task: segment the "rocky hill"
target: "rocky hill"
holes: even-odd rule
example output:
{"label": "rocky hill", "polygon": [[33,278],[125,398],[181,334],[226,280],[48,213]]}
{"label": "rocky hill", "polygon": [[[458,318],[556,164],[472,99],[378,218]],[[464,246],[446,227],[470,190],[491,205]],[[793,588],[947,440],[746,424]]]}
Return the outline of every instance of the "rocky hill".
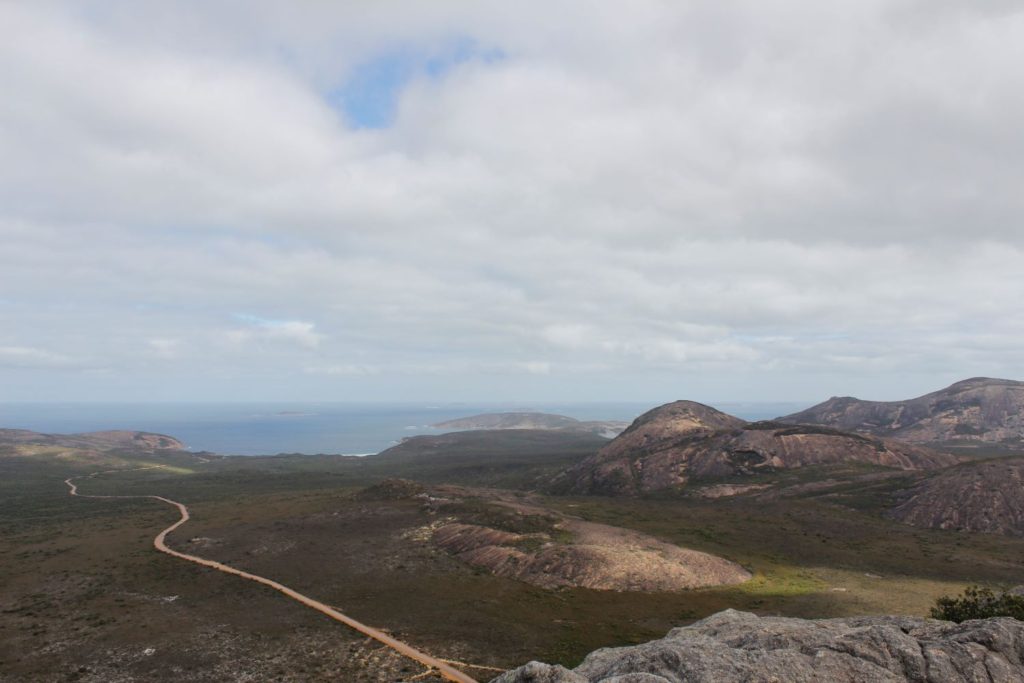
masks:
{"label": "rocky hill", "polygon": [[681,401],[660,407],[641,416],[622,434],[593,456],[577,464],[553,483],[556,491],[583,494],[632,495],[682,487],[693,481],[712,480],[811,466],[853,462],[905,470],[931,469],[959,463],[958,457],[925,448],[817,426],[791,425],[772,422],[749,423],[701,404]]}
{"label": "rocky hill", "polygon": [[739,418],[732,416],[706,405],[691,401],[676,401],[658,407],[641,415],[603,450],[605,457],[613,458],[642,451],[656,451],[676,443],[680,438],[711,434],[723,430],[741,429],[747,422]]}
{"label": "rocky hill", "polygon": [[574,670],[533,662],[495,678],[492,683],[762,683],[773,681],[829,681],[835,683],[885,682],[1000,683],[1024,682],[1024,623],[1007,617],[955,623],[926,619],[887,616],[816,620],[758,616],[728,609],[692,625],[672,630],[665,638],[636,646],[596,650]]}
{"label": "rocky hill", "polygon": [[917,526],[942,529],[995,533],[1014,536],[1024,536],[1024,458],[1005,458],[968,463],[933,474],[899,496],[903,500],[889,513],[892,518]]}
{"label": "rocky hill", "polygon": [[151,452],[158,450],[185,450],[186,446],[175,438],[165,435],[145,432],[121,430],[112,430],[73,434],[45,434],[27,430],[9,429],[0,429],[0,445],[17,445],[28,444],[69,448],[76,448],[100,450],[115,450],[119,449]]}
{"label": "rocky hill", "polygon": [[974,442],[999,444],[1016,447],[1024,445],[1024,382],[986,378],[973,378],[956,383],[947,388],[914,399],[888,402],[866,401],[850,397],[834,397],[809,409],[777,419],[782,422],[797,424],[820,424],[845,430],[860,431],[916,443],[955,442]]}
{"label": "rocky hill", "polygon": [[488,413],[450,420],[432,425],[434,428],[446,430],[483,430],[516,429],[561,430],[593,433],[612,438],[628,426],[627,422],[613,421],[581,421],[567,416],[536,412],[503,412],[501,413]]}
{"label": "rocky hill", "polygon": [[596,590],[662,592],[743,583],[751,578],[751,574],[738,564],[713,555],[663,542],[644,534],[610,526],[577,520],[562,519],[557,522],[556,533],[515,533],[489,527],[454,522],[442,525],[434,531],[433,542],[466,563],[497,575],[512,578],[545,588],[581,587]]}
{"label": "rocky hill", "polygon": [[548,589],[565,588],[643,592],[662,592],[743,583],[752,575],[740,565],[717,556],[671,544],[634,530],[586,521],[546,506],[542,497],[447,485],[427,487],[409,481],[396,479],[384,481],[356,495],[359,500],[416,500],[433,519],[430,524],[403,534],[405,539],[430,543],[476,569]]}

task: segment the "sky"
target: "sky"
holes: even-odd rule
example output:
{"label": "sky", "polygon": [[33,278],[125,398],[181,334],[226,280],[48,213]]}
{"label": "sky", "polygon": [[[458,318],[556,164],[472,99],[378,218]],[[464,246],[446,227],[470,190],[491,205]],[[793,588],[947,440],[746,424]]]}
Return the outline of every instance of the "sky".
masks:
{"label": "sky", "polygon": [[973,375],[1024,379],[1024,14],[1019,2],[959,0],[714,0],[341,2],[38,0],[0,5],[0,401],[639,401],[818,401],[837,394],[884,400],[915,396]]}

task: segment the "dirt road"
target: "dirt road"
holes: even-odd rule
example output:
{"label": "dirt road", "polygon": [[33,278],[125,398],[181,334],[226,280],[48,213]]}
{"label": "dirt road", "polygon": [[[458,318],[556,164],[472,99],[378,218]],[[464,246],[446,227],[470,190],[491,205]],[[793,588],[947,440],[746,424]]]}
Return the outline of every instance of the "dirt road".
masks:
{"label": "dirt road", "polygon": [[[121,496],[109,495],[89,495],[79,493],[73,477],[65,480],[71,496],[102,499],[132,499],[147,498],[157,500],[177,508],[180,514],[179,520],[159,533],[154,539],[153,544],[156,549],[174,557],[253,581],[268,586],[305,605],[314,609],[379,642],[437,672],[447,680],[457,683],[477,683],[475,680],[445,662],[420,651],[392,637],[377,629],[364,624],[321,602],[300,593],[273,580],[237,569],[219,562],[179,552],[167,546],[165,542],[167,535],[186,523],[190,518],[188,508],[182,503],[156,495]],[[87,476],[92,477],[105,472],[98,472]]]}

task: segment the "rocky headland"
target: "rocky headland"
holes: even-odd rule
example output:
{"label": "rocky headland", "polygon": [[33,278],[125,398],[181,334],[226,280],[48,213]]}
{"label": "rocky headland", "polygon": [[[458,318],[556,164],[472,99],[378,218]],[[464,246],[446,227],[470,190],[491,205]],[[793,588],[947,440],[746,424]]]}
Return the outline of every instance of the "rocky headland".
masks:
{"label": "rocky headland", "polygon": [[186,446],[176,438],[166,435],[146,432],[125,430],[111,430],[72,434],[49,434],[17,429],[0,429],[0,445],[34,445],[101,450],[111,450],[118,449],[138,451],[185,450]]}

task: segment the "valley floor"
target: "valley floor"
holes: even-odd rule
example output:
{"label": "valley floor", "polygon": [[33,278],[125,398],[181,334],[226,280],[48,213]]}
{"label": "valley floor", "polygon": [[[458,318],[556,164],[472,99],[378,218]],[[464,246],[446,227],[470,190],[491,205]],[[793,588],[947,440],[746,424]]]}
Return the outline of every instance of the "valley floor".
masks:
{"label": "valley floor", "polygon": [[[534,659],[571,665],[597,647],[638,643],[663,636],[670,629],[729,607],[765,614],[811,617],[893,613],[923,616],[938,596],[958,592],[969,583],[1014,585],[1024,576],[1024,541],[1001,536],[920,530],[883,519],[878,504],[890,484],[885,476],[853,488],[814,489],[776,497],[624,499],[529,496],[529,502],[585,520],[637,530],[669,542],[734,560],[755,575],[742,585],[663,593],[633,593],[576,588],[546,589],[472,568],[415,533],[438,520],[418,499],[368,499],[356,493],[388,474],[342,458],[217,458],[204,462],[185,455],[163,457],[168,469],[126,471],[86,482],[82,492],[121,495],[157,494],[187,503],[193,518],[167,540],[172,547],[278,580],[438,657],[503,669]],[[0,681],[181,681],[389,681],[414,679],[423,668],[269,589],[156,553],[151,539],[176,516],[156,501],[70,499],[62,480],[98,469],[96,460],[65,452],[0,459]],[[488,485],[488,474],[475,472],[469,484]],[[474,670],[471,675],[485,681],[494,670]],[[137,467],[153,461],[140,456],[129,463]],[[509,479],[507,470],[491,477]]]}

